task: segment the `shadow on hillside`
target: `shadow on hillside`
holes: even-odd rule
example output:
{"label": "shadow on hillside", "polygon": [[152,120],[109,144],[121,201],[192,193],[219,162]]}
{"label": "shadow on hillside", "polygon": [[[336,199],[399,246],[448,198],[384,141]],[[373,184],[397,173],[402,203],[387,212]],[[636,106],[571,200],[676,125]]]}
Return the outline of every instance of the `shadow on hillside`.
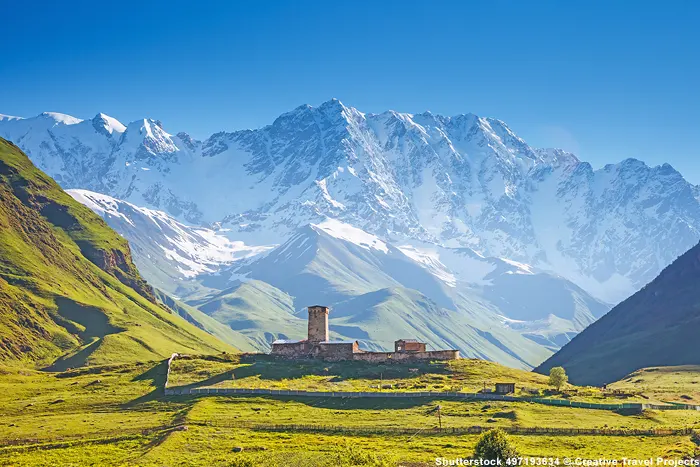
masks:
{"label": "shadow on hillside", "polygon": [[432,408],[439,404],[442,399],[436,398],[437,399],[423,397],[409,398],[344,398],[318,397],[258,395],[236,395],[232,397],[222,397],[216,402],[222,404],[232,404],[239,403],[241,398],[254,399],[265,399],[288,402],[295,402],[303,404],[309,407],[339,410],[401,410],[424,406]]}
{"label": "shadow on hillside", "polygon": [[129,408],[164,397],[164,388],[167,375],[167,371],[168,365],[166,359],[150,368],[144,372],[132,378],[132,381],[150,381],[154,389],[150,392],[133,400],[123,404],[123,408]]}
{"label": "shadow on hillside", "polygon": [[401,379],[414,379],[426,374],[448,375],[452,373],[448,365],[444,363],[432,363],[422,362],[378,364],[367,362],[328,362],[309,360],[290,361],[273,359],[267,356],[253,356],[241,360],[242,365],[230,370],[190,384],[176,387],[181,388],[192,388],[212,386],[227,380],[238,380],[257,376],[260,380],[277,381],[288,379],[298,379],[306,376],[313,375],[326,377],[331,383],[364,379],[378,380]]}
{"label": "shadow on hillside", "polygon": [[75,353],[68,356],[62,357],[57,360],[51,365],[43,369],[44,371],[53,372],[63,372],[73,368],[85,366],[88,358],[99,346],[101,342],[101,338],[97,338],[83,347]]}
{"label": "shadow on hillside", "polygon": [[78,335],[83,342],[89,342],[73,353],[58,359],[43,370],[53,372],[61,372],[73,368],[85,366],[90,355],[98,349],[103,338],[107,335],[121,332],[125,329],[113,326],[103,311],[98,308],[81,304],[65,297],[58,297],[54,300],[57,307],[57,313],[52,316],[57,323],[73,334]]}

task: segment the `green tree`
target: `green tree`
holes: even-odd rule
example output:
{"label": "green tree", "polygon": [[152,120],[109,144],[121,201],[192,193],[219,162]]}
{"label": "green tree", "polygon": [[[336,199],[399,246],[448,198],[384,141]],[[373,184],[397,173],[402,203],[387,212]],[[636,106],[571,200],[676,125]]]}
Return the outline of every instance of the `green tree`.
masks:
{"label": "green tree", "polygon": [[549,385],[555,387],[556,387],[557,391],[561,390],[561,387],[565,385],[568,381],[568,377],[563,367],[554,367],[550,369],[549,380]]}
{"label": "green tree", "polygon": [[495,460],[499,459],[504,460],[514,457],[518,457],[517,451],[510,441],[507,435],[503,430],[496,428],[485,433],[481,436],[475,447],[474,458],[481,459]]}

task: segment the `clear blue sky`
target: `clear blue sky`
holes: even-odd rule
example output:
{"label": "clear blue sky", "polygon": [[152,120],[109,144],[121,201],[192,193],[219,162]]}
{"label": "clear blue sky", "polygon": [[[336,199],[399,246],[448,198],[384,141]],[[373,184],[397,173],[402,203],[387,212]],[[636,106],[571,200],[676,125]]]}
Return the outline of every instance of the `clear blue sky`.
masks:
{"label": "clear blue sky", "polygon": [[87,119],[102,111],[126,123],[144,116],[162,120],[168,132],[186,131],[201,139],[216,131],[258,127],[269,123],[279,114],[304,103],[315,105],[334,97],[365,112],[380,112],[388,109],[416,113],[426,110],[449,115],[470,112],[503,119],[532,145],[564,147],[597,166],[634,156],[654,165],[668,161],[695,183],[700,183],[700,145],[696,142],[700,125],[700,2],[554,1],[440,1],[434,2],[326,1],[130,2],[23,2],[5,1],[0,48],[0,113],[30,117],[44,111],[58,111]]}

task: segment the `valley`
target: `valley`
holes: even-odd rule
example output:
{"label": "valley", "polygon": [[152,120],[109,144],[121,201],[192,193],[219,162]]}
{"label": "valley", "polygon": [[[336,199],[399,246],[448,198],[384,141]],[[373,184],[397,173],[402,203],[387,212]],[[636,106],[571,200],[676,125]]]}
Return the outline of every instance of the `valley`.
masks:
{"label": "valley", "polygon": [[436,347],[457,347],[465,356],[489,359],[520,368],[535,368],[616,304],[650,281],[677,256],[700,240],[700,209],[695,188],[668,164],[652,168],[633,158],[595,170],[566,151],[531,147],[501,120],[469,114],[451,116],[386,112],[370,115],[334,99],[317,106],[298,106],[260,129],[218,133],[200,142],[184,133],[170,134],[158,120],[144,119],[124,124],[102,113],[87,121],[51,111],[31,118],[0,117],[0,136],[14,140],[39,168],[47,172],[78,201],[93,210],[130,243],[135,263],[147,281],[176,302],[180,315],[240,350],[268,351],[274,339],[299,337],[303,308],[319,301],[338,310],[332,330],[337,337],[357,339],[369,350],[387,349],[396,338],[413,335]]}
{"label": "valley", "polygon": [[[697,449],[691,434],[674,434],[678,430],[700,428],[700,412],[683,410],[665,411],[648,410],[636,415],[608,411],[555,407],[524,402],[454,401],[420,397],[397,400],[371,398],[367,399],[291,398],[268,396],[163,396],[168,363],[164,361],[119,365],[95,366],[54,373],[0,366],[0,409],[4,415],[0,427],[0,463],[15,465],[57,464],[69,459],[76,465],[98,462],[102,465],[226,465],[230,466],[287,465],[303,467],[326,466],[434,465],[435,457],[458,457],[470,454],[479,434],[451,434],[449,430],[499,427],[512,431],[511,439],[522,455],[597,458],[689,457]],[[427,384],[432,389],[445,389],[445,376],[454,375],[465,388],[480,388],[484,381],[513,381],[520,388],[548,390],[545,377],[480,361],[459,361],[452,373],[438,367],[415,374],[410,372],[411,365],[387,367],[385,384]],[[317,388],[322,383],[346,387],[346,383],[374,385],[376,368],[361,369],[345,363],[333,364],[326,375],[320,365],[286,364],[284,373],[254,370],[235,381],[250,386],[257,376],[271,375],[285,387]],[[229,370],[233,355],[176,360],[172,375],[174,385],[202,381]],[[700,379],[697,369],[683,368],[688,384],[678,389],[691,393],[690,380]],[[606,436],[573,434],[578,429],[609,430]],[[436,405],[440,405],[444,433],[437,430]],[[321,383],[329,375],[343,376],[343,381]],[[517,433],[536,428],[551,430],[534,434]],[[295,424],[313,427],[313,431],[288,428]],[[656,388],[651,388],[643,395],[654,398]],[[582,391],[586,388],[569,387],[566,391]]]}
{"label": "valley", "polygon": [[700,2],[416,1],[121,2],[5,2],[0,63],[0,467],[700,467],[700,156],[697,142],[700,65]]}
{"label": "valley", "polygon": [[[590,366],[586,361],[611,348],[596,344],[596,351],[575,351],[611,321],[608,332],[636,334],[635,326],[652,323],[637,317],[654,312],[673,281],[676,304],[659,332],[694,332],[694,281],[698,268],[694,247],[665,269],[656,280],[606,314],[606,305],[565,279],[510,259],[485,257],[469,249],[401,240],[395,243],[331,217],[299,228],[281,244],[253,247],[206,228],[189,226],[160,211],[149,210],[85,190],[66,193],[11,143],[0,140],[0,223],[0,291],[3,295],[0,366],[0,461],[11,465],[76,464],[124,465],[351,466],[434,465],[435,459],[470,455],[482,435],[499,427],[524,457],[685,458],[696,456],[700,416],[697,385],[700,376],[690,351],[675,355],[658,351],[679,339],[657,341],[663,346],[648,346],[667,367],[643,369],[617,347],[618,359]],[[315,299],[331,303],[330,339],[357,339],[371,350],[391,348],[394,338],[412,336],[435,348],[458,348],[467,358],[444,362],[375,363],[280,360],[263,353],[274,339],[303,338],[307,326],[299,308]],[[542,373],[572,353],[605,388],[565,384],[557,390]],[[566,363],[573,384],[586,384],[582,367]],[[499,383],[515,384],[515,393],[501,398],[490,389]],[[624,337],[631,349],[644,340]],[[166,290],[153,289],[144,277],[159,283]],[[654,336],[652,326],[640,335]]]}

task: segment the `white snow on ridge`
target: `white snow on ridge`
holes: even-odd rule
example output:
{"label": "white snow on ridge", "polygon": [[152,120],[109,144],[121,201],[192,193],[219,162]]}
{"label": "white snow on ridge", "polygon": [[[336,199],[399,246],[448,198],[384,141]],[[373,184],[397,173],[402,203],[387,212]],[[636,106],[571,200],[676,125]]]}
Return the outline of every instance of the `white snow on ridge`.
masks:
{"label": "white snow on ridge", "polygon": [[389,250],[387,244],[382,241],[377,237],[366,232],[360,229],[344,223],[337,220],[329,218],[318,224],[311,224],[312,228],[318,229],[333,237],[349,242],[368,250],[372,249],[380,251],[387,254]]}
{"label": "white snow on ridge", "polygon": [[[77,201],[90,209],[102,217],[107,215],[120,218],[126,222],[134,226],[133,222],[125,215],[119,212],[119,201],[109,196],[89,191],[87,190],[75,189],[65,191]],[[133,207],[137,209],[144,210],[147,208],[138,208],[135,206]]]}
{"label": "white snow on ridge", "polygon": [[67,125],[72,125],[77,124],[82,122],[83,120],[74,117],[66,114],[55,112],[45,112],[40,115],[42,116],[50,118],[54,120],[58,123],[61,123]]}
{"label": "white snow on ridge", "polygon": [[22,120],[23,120],[23,117],[14,116],[8,115],[0,114],[0,121]]}
{"label": "white snow on ridge", "polygon": [[454,288],[457,284],[457,278],[449,271],[445,265],[440,262],[439,254],[437,251],[428,249],[420,249],[410,245],[403,245],[397,247],[401,252],[419,264],[426,269],[437,278],[444,282],[447,285]]}
{"label": "white snow on ridge", "polygon": [[[109,222],[122,221],[130,225],[135,236],[148,234],[153,242],[162,250],[163,256],[173,263],[178,271],[186,278],[194,277],[200,274],[216,272],[222,265],[229,265],[239,260],[257,255],[274,248],[274,246],[250,246],[241,241],[233,241],[216,231],[200,227],[194,228],[178,222],[165,212],[141,207],[98,193],[82,190],[66,190],[72,197],[92,210]],[[129,240],[129,229],[120,228],[121,232],[126,232],[124,236]]]}
{"label": "white snow on ridge", "polygon": [[515,271],[510,271],[507,273],[516,274],[534,274],[531,266],[520,262],[515,261],[505,258],[499,258],[500,260],[513,266],[517,268]]}
{"label": "white snow on ridge", "polygon": [[105,114],[101,113],[97,116],[105,122],[105,128],[110,134],[117,133],[124,133],[126,130],[126,126],[116,119]]}

